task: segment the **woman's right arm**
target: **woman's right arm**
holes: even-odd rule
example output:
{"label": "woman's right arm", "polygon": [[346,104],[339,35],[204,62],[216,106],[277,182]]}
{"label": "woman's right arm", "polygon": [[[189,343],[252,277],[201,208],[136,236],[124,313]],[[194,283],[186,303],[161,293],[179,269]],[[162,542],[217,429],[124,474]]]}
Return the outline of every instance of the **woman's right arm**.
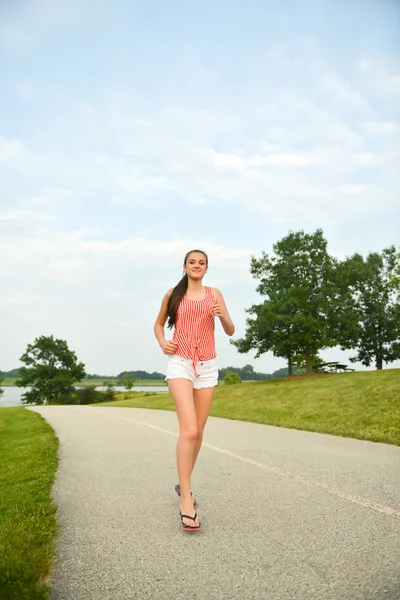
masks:
{"label": "woman's right arm", "polygon": [[169,298],[172,292],[171,288],[165,295],[162,301],[159,313],[155,322],[154,327],[154,332],[160,346],[164,353],[168,355],[174,354],[177,345],[172,341],[166,341],[164,332],[165,324],[168,318],[167,310]]}

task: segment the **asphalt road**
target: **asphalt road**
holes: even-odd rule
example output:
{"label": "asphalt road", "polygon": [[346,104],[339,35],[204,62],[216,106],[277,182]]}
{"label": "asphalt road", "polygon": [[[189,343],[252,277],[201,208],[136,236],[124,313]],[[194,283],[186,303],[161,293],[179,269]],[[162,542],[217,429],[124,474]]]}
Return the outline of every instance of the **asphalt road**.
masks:
{"label": "asphalt road", "polygon": [[211,418],[207,425],[205,441],[193,479],[193,488],[203,529],[197,533],[186,533],[180,527],[178,503],[173,487],[176,482],[175,447],[178,428],[175,414],[164,410],[83,407],[34,407],[53,427],[60,441],[60,464],[54,491],[61,531],[57,542],[53,600],[396,600],[400,600],[400,447],[254,424]]}

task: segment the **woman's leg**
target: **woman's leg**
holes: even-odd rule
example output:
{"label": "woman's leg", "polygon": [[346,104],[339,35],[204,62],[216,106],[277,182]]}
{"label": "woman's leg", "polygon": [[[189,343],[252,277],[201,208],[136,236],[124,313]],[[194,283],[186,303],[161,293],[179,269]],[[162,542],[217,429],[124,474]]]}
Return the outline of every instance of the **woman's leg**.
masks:
{"label": "woman's leg", "polygon": [[197,433],[193,455],[192,469],[193,471],[202,443],[204,430],[210,411],[215,389],[215,387],[197,389],[193,390],[194,406],[196,415],[197,427]]}
{"label": "woman's leg", "polygon": [[[193,396],[193,385],[191,381],[187,379],[168,379],[168,385],[175,404],[179,425],[179,435],[176,452],[178,476],[180,485],[180,507],[182,514],[186,514],[193,517],[195,513],[191,491],[190,480],[193,463],[193,459],[197,434],[197,421]],[[198,525],[198,521],[184,519],[184,523],[192,527]]]}

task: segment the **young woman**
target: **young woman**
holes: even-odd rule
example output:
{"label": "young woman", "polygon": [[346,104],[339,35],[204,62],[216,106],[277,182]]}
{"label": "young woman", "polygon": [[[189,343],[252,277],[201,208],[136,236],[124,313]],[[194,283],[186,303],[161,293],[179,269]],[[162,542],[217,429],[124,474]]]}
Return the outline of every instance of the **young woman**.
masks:
{"label": "young woman", "polygon": [[[183,267],[184,275],[178,284],[167,292],[162,301],[161,308],[154,326],[154,331],[161,348],[165,354],[169,356],[166,379],[175,404],[179,425],[179,434],[176,457],[179,482],[175,489],[180,498],[180,516],[183,528],[191,531],[200,529],[190,484],[191,476],[202,442],[204,429],[210,410],[215,388],[218,382],[218,372],[214,337],[215,317],[218,317],[226,334],[232,336],[235,329],[222,295],[218,289],[203,286],[203,279],[208,269],[208,257],[202,250],[192,250],[186,254]],[[169,328],[175,328],[172,340],[165,340],[164,328],[166,323]]]}

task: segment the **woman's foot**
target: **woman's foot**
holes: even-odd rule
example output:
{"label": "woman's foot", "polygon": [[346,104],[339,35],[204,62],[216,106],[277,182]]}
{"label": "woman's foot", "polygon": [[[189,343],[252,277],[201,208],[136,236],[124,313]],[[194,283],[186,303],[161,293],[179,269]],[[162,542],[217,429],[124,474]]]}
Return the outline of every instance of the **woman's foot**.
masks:
{"label": "woman's foot", "polygon": [[195,509],[193,499],[191,496],[184,498],[181,494],[180,499],[180,512],[182,523],[185,528],[198,529],[200,526]]}

